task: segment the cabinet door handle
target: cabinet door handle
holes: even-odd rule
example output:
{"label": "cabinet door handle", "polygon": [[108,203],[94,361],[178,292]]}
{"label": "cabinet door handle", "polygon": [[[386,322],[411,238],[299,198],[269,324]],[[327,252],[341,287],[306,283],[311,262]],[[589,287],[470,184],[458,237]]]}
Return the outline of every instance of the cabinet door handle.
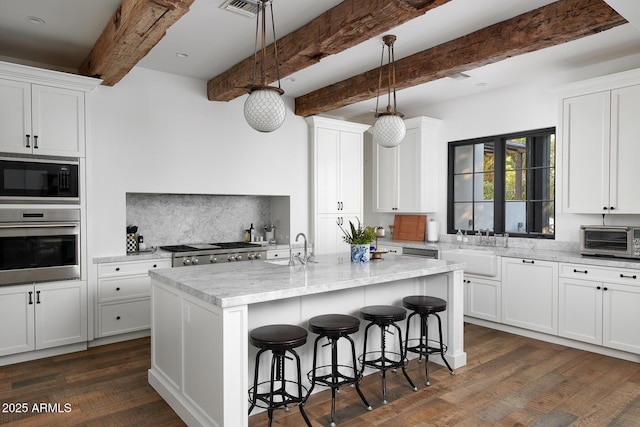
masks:
{"label": "cabinet door handle", "polygon": [[157,264],[155,264],[154,263],[153,268],[157,268]]}
{"label": "cabinet door handle", "polygon": [[608,210],[608,208],[609,207],[605,206],[604,205],[603,210]]}
{"label": "cabinet door handle", "polygon": [[40,292],[42,291],[36,291],[36,304],[40,304],[41,303],[40,298]]}
{"label": "cabinet door handle", "polygon": [[28,133],[26,136],[26,146],[24,147],[28,148],[31,148],[30,143],[30,136]]}
{"label": "cabinet door handle", "polygon": [[580,270],[574,269],[574,271],[573,269],[574,273],[579,273],[588,274],[588,271],[586,270]]}
{"label": "cabinet door handle", "polygon": [[116,320],[120,320],[121,318],[122,317],[118,316],[117,315]]}
{"label": "cabinet door handle", "polygon": [[601,289],[601,286],[597,286],[596,289],[599,290]]}
{"label": "cabinet door handle", "polygon": [[38,136],[36,135],[34,135],[34,149],[38,149],[39,148],[38,145]]}
{"label": "cabinet door handle", "polygon": [[117,286],[116,291],[120,291],[120,287],[118,287]]}
{"label": "cabinet door handle", "polygon": [[608,210],[613,210],[616,208],[612,206],[608,208],[610,209]]}
{"label": "cabinet door handle", "polygon": [[533,264],[536,262],[533,260],[527,260],[523,259],[522,262],[523,263]]}
{"label": "cabinet door handle", "polygon": [[31,291],[28,292],[29,297],[28,304],[31,305],[33,304],[33,292]]}
{"label": "cabinet door handle", "polygon": [[120,271],[120,267],[116,267],[115,270],[116,271]]}
{"label": "cabinet door handle", "polygon": [[636,280],[634,279],[636,279],[636,275],[626,275],[621,273],[620,276],[620,278],[628,278]]}
{"label": "cabinet door handle", "polygon": [[603,288],[604,291],[608,291],[608,288],[606,287]]}

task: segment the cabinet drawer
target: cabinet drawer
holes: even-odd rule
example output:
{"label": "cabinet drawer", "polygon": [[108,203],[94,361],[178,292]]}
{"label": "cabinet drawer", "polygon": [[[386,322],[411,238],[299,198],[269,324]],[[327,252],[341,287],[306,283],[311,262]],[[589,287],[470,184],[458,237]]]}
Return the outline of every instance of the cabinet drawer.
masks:
{"label": "cabinet drawer", "polygon": [[[271,259],[289,259],[289,249],[280,249],[278,250],[268,250],[266,253],[266,259],[270,260]],[[293,256],[299,255],[303,255],[304,250],[299,248],[293,248],[291,252]]]}
{"label": "cabinet drawer", "polygon": [[98,284],[98,297],[100,303],[117,300],[145,297],[150,297],[150,277],[146,275],[135,276],[118,278],[119,277],[111,278],[99,279]]}
{"label": "cabinet drawer", "polygon": [[150,299],[146,299],[137,301],[100,305],[99,336],[104,336],[125,333],[150,328],[151,319],[150,308]]}
{"label": "cabinet drawer", "polygon": [[117,263],[106,263],[98,265],[98,278],[117,276],[141,274],[147,274],[149,270],[157,268],[171,268],[171,259],[153,259],[155,260],[133,261],[129,261]]}
{"label": "cabinet drawer", "polygon": [[563,277],[597,281],[621,283],[640,286],[640,270],[620,268],[594,266],[583,264],[570,264],[562,263],[560,266],[560,276]]}

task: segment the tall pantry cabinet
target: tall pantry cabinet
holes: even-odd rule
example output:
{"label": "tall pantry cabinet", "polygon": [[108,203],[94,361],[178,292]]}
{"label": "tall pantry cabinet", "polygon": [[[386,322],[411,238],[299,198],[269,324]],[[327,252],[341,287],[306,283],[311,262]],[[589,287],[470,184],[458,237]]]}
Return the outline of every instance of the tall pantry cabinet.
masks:
{"label": "tall pantry cabinet", "polygon": [[338,120],[314,116],[306,119],[310,126],[312,194],[311,201],[311,227],[315,254],[348,252],[348,245],[343,242],[340,226],[349,227],[349,221],[356,223],[363,220],[363,134],[371,126]]}

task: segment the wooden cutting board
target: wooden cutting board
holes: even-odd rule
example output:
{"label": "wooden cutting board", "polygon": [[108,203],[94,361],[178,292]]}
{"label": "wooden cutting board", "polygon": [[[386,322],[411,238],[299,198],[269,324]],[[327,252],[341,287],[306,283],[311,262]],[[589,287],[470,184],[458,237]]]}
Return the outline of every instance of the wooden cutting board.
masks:
{"label": "wooden cutting board", "polygon": [[426,215],[395,215],[394,222],[394,227],[392,236],[392,240],[400,240],[425,241],[426,219],[427,219]]}

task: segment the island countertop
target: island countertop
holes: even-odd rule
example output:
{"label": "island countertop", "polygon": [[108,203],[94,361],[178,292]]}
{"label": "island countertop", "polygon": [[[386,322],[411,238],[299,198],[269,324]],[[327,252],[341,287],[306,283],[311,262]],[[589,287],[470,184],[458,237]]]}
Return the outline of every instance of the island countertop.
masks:
{"label": "island countertop", "polygon": [[153,270],[149,272],[151,278],[222,308],[245,305],[344,289],[449,272],[463,269],[465,264],[404,255],[386,254],[383,260],[378,260],[365,263],[351,263],[348,254],[317,255],[315,261],[303,266],[297,261],[295,267],[265,261],[254,261]]}

